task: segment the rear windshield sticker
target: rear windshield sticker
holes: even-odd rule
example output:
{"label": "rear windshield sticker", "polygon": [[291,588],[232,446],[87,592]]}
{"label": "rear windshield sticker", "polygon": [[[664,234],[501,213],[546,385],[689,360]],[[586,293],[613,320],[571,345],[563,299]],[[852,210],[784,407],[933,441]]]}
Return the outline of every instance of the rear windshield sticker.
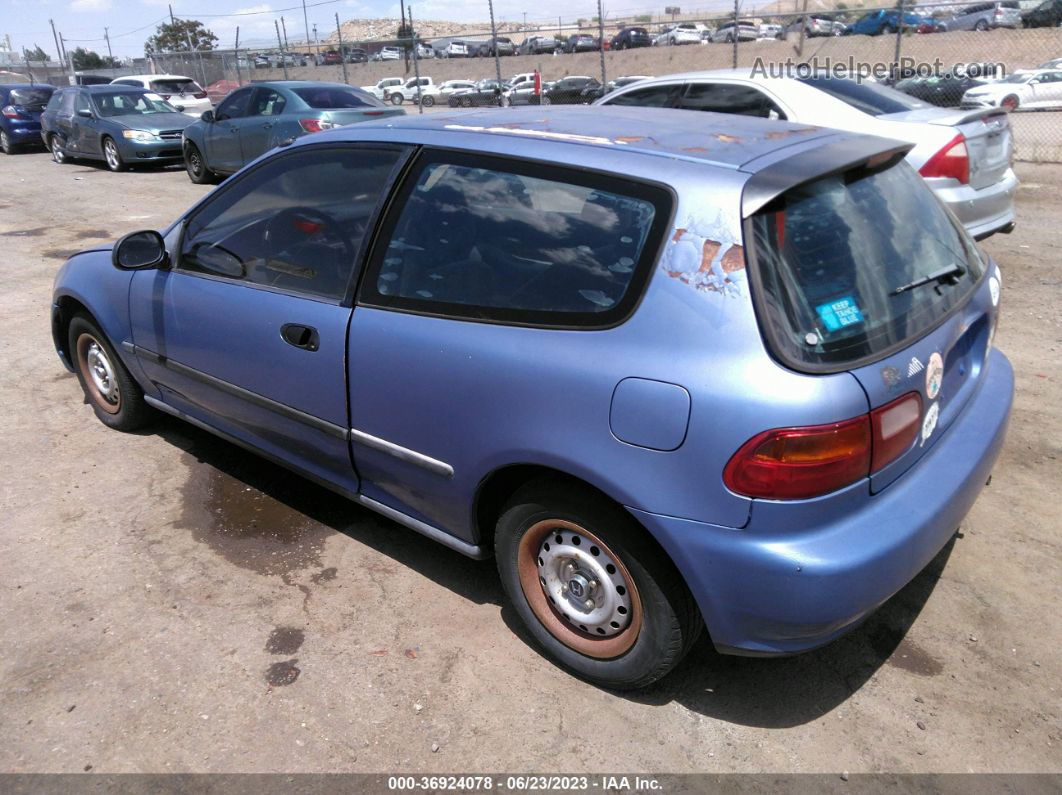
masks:
{"label": "rear windshield sticker", "polygon": [[989,286],[991,301],[993,306],[998,306],[1000,295],[1000,284],[998,279],[994,276],[989,278]]}
{"label": "rear windshield sticker", "polygon": [[910,377],[916,374],[924,369],[924,366],[920,360],[915,356],[913,356],[908,365],[907,372],[907,376]]}
{"label": "rear windshield sticker", "polygon": [[935,430],[939,416],[939,402],[934,402],[927,411],[924,418],[922,426],[920,447],[923,446]]}
{"label": "rear windshield sticker", "polygon": [[940,392],[943,373],[943,363],[941,355],[935,351],[929,358],[926,370],[926,392],[927,396],[930,400],[934,400]]}
{"label": "rear windshield sticker", "polygon": [[886,387],[890,392],[895,391],[899,388],[901,377],[899,370],[893,366],[887,366],[881,370],[881,375]]}
{"label": "rear windshield sticker", "polygon": [[864,319],[853,297],[847,296],[816,307],[816,311],[829,331],[837,331],[846,327],[862,323]]}

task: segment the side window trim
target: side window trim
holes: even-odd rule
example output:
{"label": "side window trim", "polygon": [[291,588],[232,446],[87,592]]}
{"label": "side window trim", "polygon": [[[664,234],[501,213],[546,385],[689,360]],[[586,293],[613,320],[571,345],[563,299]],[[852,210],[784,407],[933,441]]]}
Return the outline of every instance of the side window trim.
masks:
{"label": "side window trim", "polygon": [[[180,228],[171,256],[172,264],[169,269],[185,276],[208,279],[253,289],[257,289],[351,308],[362,276],[368,267],[369,255],[376,238],[384,212],[390,207],[402,176],[413,159],[414,147],[408,144],[367,141],[363,142],[341,142],[299,147],[267,159],[226,180],[189,211],[179,223]],[[394,152],[398,155],[396,163],[389,176],[381,197],[368,221],[365,234],[358,249],[343,299],[338,299],[182,268],[181,259],[188,227],[197,215],[231,191],[238,188],[246,179],[260,169],[285,158],[296,156],[301,152],[328,150],[329,149],[378,150]]]}
{"label": "side window trim", "polygon": [[[366,238],[365,255],[362,260],[353,297],[353,307],[364,306],[386,311],[443,318],[460,322],[478,322],[492,325],[582,331],[607,330],[624,324],[634,315],[650,287],[656,264],[662,255],[678,204],[677,195],[671,186],[643,178],[619,178],[614,174],[583,169],[574,166],[508,156],[496,153],[482,153],[441,147],[421,146],[403,165],[399,178],[393,183],[382,212],[377,216],[371,240]],[[616,319],[599,325],[571,322],[531,322],[474,316],[453,311],[435,311],[378,305],[365,295],[369,279],[377,276],[386,254],[389,236],[394,232],[406,203],[416,185],[416,179],[424,168],[434,162],[461,163],[462,159],[478,168],[515,171],[533,169],[538,167],[566,172],[574,177],[572,185],[595,178],[615,181],[665,193],[667,201],[663,212],[657,212],[647,236],[641,260],[636,266],[636,273],[629,283],[628,290],[632,297],[623,314]],[[628,188],[627,195],[635,192]]]}

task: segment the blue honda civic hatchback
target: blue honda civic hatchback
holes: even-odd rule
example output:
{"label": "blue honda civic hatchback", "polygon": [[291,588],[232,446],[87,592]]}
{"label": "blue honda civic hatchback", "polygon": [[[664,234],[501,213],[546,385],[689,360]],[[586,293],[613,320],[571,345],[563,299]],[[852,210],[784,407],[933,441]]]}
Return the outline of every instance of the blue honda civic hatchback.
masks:
{"label": "blue honda civic hatchback", "polygon": [[162,231],[141,231],[71,258],[57,275],[51,316],[56,349],[100,420],[119,431],[139,428],[157,412],[173,415],[267,457],[467,556],[495,559],[506,594],[537,644],[557,663],[589,681],[613,688],[640,688],[669,672],[704,630],[721,652],[750,655],[794,653],[820,646],[855,626],[914,577],[950,539],[985,484],[1004,440],[1014,377],[1008,360],[993,346],[1002,276],[903,159],[907,146],[894,141],[761,119],[638,108],[500,110],[380,120],[305,137],[250,164]]}

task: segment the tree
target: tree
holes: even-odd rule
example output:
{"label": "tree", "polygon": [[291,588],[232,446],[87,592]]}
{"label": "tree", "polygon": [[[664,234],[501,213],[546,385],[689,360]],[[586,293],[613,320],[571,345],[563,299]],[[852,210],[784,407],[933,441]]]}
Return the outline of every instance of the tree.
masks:
{"label": "tree", "polygon": [[197,20],[188,20],[177,18],[171,23],[164,23],[158,26],[156,33],[145,42],[145,54],[151,54],[165,52],[187,52],[191,50],[205,51],[214,49],[218,41],[218,37]]}
{"label": "tree", "polygon": [[70,54],[75,70],[86,70],[106,68],[115,68],[120,66],[120,61],[109,56],[103,57],[93,51],[79,47]]}
{"label": "tree", "polygon": [[23,50],[23,54],[24,60],[29,61],[45,62],[49,60],[49,57],[39,46],[35,46],[33,50],[25,48]]}

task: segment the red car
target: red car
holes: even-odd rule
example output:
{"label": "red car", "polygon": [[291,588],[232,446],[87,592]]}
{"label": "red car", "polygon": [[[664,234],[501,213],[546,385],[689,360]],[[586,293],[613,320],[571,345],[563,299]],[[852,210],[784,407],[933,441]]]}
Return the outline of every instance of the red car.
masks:
{"label": "red car", "polygon": [[228,94],[235,89],[240,87],[241,83],[237,81],[224,79],[215,82],[209,85],[206,90],[207,95],[212,104],[216,105]]}
{"label": "red car", "polygon": [[341,65],[343,61],[341,54],[337,51],[332,50],[325,53],[323,59],[323,65]]}

